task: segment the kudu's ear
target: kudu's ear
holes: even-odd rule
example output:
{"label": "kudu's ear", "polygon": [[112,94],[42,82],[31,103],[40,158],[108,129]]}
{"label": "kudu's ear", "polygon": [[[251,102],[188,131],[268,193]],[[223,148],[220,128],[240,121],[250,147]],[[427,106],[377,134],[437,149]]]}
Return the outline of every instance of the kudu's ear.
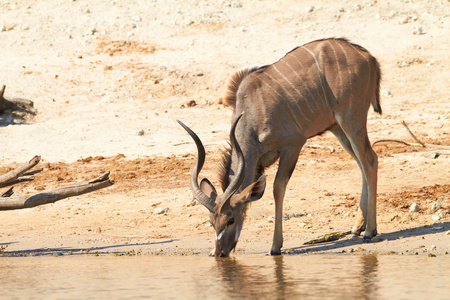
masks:
{"label": "kudu's ear", "polygon": [[200,184],[200,188],[208,197],[212,199],[212,200],[214,203],[217,196],[217,194],[216,190],[214,187],[208,179],[204,178],[205,179],[202,179]]}
{"label": "kudu's ear", "polygon": [[258,180],[250,185],[246,188],[240,193],[239,202],[243,203],[244,204],[252,202],[260,199],[263,195],[265,190],[266,184],[266,176],[262,175]]}

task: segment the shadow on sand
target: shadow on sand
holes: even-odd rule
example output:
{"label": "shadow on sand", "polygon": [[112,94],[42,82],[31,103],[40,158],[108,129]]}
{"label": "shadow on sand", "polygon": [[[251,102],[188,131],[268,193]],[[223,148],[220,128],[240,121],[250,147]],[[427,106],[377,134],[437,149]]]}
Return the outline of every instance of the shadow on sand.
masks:
{"label": "shadow on sand", "polygon": [[[450,222],[437,223],[439,224],[420,226],[416,227],[392,232],[379,234],[380,242],[385,241],[392,241],[401,238],[417,237],[422,236],[431,235],[443,232],[450,230]],[[352,246],[362,245],[366,244],[360,236],[356,238],[352,238],[339,240],[331,242],[322,243],[313,245],[303,245],[298,247],[294,247],[284,251],[283,254],[290,254],[294,255],[297,254],[318,252],[334,250],[338,250],[341,248]]]}
{"label": "shadow on sand", "polygon": [[[177,239],[169,239],[171,240],[162,241],[151,243],[146,243],[126,244],[103,246],[98,247],[82,248],[63,247],[51,248],[43,248],[23,250],[10,251],[6,251],[0,252],[1,257],[33,256],[43,256],[47,255],[52,256],[65,255],[108,254],[126,254],[133,255],[139,253],[132,248],[133,247],[145,246],[171,243],[179,240]],[[18,242],[11,242],[9,243],[0,243],[0,246],[7,246],[7,245],[16,243]],[[114,251],[114,249],[117,249],[120,248],[120,250]],[[129,249],[125,251],[123,248]]]}

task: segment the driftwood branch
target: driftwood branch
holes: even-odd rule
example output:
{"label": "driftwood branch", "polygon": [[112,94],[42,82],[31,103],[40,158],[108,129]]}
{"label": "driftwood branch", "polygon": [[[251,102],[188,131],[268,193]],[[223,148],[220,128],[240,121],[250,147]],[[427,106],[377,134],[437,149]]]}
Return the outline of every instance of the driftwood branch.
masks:
{"label": "driftwood branch", "polygon": [[409,143],[401,140],[395,139],[380,139],[373,142],[371,146],[373,147],[375,144],[385,142],[392,142],[401,143],[408,146],[419,146],[426,147],[426,145],[413,134],[404,120],[402,120],[402,125],[406,128],[408,132],[412,137],[418,144],[413,143]]}
{"label": "driftwood branch", "polygon": [[31,100],[24,99],[20,98],[16,98],[9,100],[8,100],[4,98],[4,94],[6,86],[4,84],[0,90],[0,113],[1,113],[9,109],[16,110],[26,110],[31,112],[33,110],[34,104]]}
{"label": "driftwood branch", "polygon": [[344,232],[335,232],[327,234],[320,236],[317,238],[304,243],[304,245],[310,245],[315,244],[328,242],[338,240],[342,238],[351,233],[351,231],[348,231]]}
{"label": "driftwood branch", "polygon": [[378,140],[377,140],[372,143],[372,148],[375,144],[379,143],[383,143],[392,142],[399,143],[403,144],[407,146],[420,146],[420,144],[414,143],[409,143],[401,140],[395,139],[380,139]]}
{"label": "driftwood branch", "polygon": [[14,193],[13,188],[14,187],[11,187],[9,188],[3,192],[1,194],[0,192],[0,197],[9,197]]}
{"label": "driftwood branch", "polygon": [[53,203],[66,198],[80,195],[91,192],[113,185],[115,183],[109,177],[110,172],[107,172],[95,179],[91,180],[46,191],[35,195],[27,196],[5,197],[0,197],[0,211],[29,208],[45,204]]}
{"label": "driftwood branch", "polygon": [[426,147],[425,144],[416,137],[409,128],[404,120],[402,120],[402,123],[413,138],[415,141],[419,143],[422,147]]}
{"label": "driftwood branch", "polygon": [[34,170],[32,171],[28,171],[35,166],[40,162],[41,158],[40,156],[34,156],[29,162],[24,164],[13,170],[5,174],[0,176],[0,187],[8,186],[20,182],[33,180],[35,178],[32,175],[43,170],[41,169]]}

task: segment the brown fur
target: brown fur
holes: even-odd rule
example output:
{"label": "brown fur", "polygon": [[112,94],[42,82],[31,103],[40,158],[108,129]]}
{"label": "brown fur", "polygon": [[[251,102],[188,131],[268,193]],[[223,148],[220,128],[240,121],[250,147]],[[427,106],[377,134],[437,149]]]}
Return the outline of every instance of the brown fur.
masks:
{"label": "brown fur", "polygon": [[221,103],[226,106],[228,106],[234,108],[236,107],[236,95],[239,87],[242,81],[247,75],[256,70],[260,67],[246,67],[235,72],[228,78],[225,91],[221,99]]}
{"label": "brown fur", "polygon": [[[237,92],[241,83],[246,76],[251,73],[265,68],[266,66],[261,67],[246,67],[233,73],[227,81],[226,88],[224,93],[222,97],[220,98],[219,103],[232,108],[235,109],[236,105],[236,98]],[[380,103],[380,84],[382,77],[380,66],[377,60],[375,60],[376,83],[376,88],[375,97],[372,102],[372,105],[375,112],[382,114],[382,111]],[[366,53],[370,53],[367,49],[359,45],[352,43],[348,39],[344,38],[329,38],[312,41],[314,42],[323,41],[331,39],[342,41],[350,44],[359,50]],[[298,46],[292,50],[286,54],[286,55],[298,48]],[[304,44],[306,45],[310,43]]]}

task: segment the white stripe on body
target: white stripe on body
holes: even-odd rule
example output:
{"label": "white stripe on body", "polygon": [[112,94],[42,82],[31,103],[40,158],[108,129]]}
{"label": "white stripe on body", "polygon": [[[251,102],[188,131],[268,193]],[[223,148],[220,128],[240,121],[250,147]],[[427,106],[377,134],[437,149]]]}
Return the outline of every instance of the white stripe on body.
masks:
{"label": "white stripe on body", "polygon": [[[298,102],[297,102],[295,97],[278,81],[267,73],[263,73],[267,76],[272,80],[279,84],[284,91],[288,94],[290,99],[292,99],[295,104],[297,107],[298,111],[302,118],[303,118],[307,121],[311,121],[304,113],[304,112],[301,107],[300,107]],[[289,99],[285,100],[289,103]],[[291,105],[289,105],[289,106],[292,111]],[[276,69],[276,68],[273,64],[272,66]],[[286,97],[282,97],[283,99]],[[295,117],[295,114],[294,115]]]}
{"label": "white stripe on body", "polygon": [[[308,74],[309,78],[311,79],[314,84],[314,87],[318,94],[320,98],[324,103],[326,102],[324,98],[322,97],[325,95],[320,94],[319,90],[318,92],[318,87],[317,83],[315,79],[311,77],[311,74]],[[293,55],[294,59],[295,58],[302,68],[304,68],[304,66],[302,62],[298,59],[296,55]],[[312,97],[312,93],[310,91],[310,93]],[[317,108],[319,107],[317,103]],[[315,99],[315,97],[312,98]],[[309,90],[309,85],[308,88]],[[319,76],[320,78],[320,75]]]}
{"label": "white stripe on body", "polygon": [[328,43],[332,49],[334,53],[335,58],[338,70],[339,79],[340,85],[340,91],[342,91],[343,82],[342,77],[340,66],[338,59],[337,54],[331,42],[329,41],[331,40],[327,40]]}
{"label": "white stripe on body", "polygon": [[[311,103],[313,107],[315,103],[315,105],[314,109],[317,110],[319,109],[319,105],[314,100],[315,98],[312,93],[310,89],[309,85],[307,85],[302,76],[299,74],[297,72],[286,60],[287,59],[282,59],[284,60],[279,60],[281,61],[287,65],[301,80],[303,84],[307,87],[308,92],[311,98],[310,98],[308,102],[308,98],[304,97],[305,101],[306,102],[307,102],[309,108],[313,111],[310,106],[310,102]],[[296,59],[295,55],[294,58]]]}
{"label": "white stripe on body", "polygon": [[350,85],[350,90],[352,87],[352,82],[351,77],[352,73],[351,72],[349,63],[349,59],[346,52],[344,48],[341,44],[342,43],[340,43],[336,41],[337,43],[340,47],[343,52],[346,59],[347,66],[348,72],[350,79],[349,81]]}
{"label": "white stripe on body", "polygon": [[[302,133],[303,131],[303,127],[297,120],[294,113],[293,112],[292,108],[290,106],[289,102],[287,101],[289,107],[292,115],[292,117],[297,126]],[[264,80],[260,77],[259,78],[260,80],[275,93],[277,94],[280,99],[284,98],[283,96]]]}
{"label": "white stripe on body", "polygon": [[[326,97],[327,93],[326,93],[323,81],[324,75],[323,71],[321,69],[318,61],[314,53],[310,50],[304,46],[302,46],[302,48],[308,51],[313,57],[315,61],[316,65],[318,69],[318,74],[321,86],[325,97]],[[322,100],[326,106],[328,103],[325,101],[326,100],[322,98]]]}

